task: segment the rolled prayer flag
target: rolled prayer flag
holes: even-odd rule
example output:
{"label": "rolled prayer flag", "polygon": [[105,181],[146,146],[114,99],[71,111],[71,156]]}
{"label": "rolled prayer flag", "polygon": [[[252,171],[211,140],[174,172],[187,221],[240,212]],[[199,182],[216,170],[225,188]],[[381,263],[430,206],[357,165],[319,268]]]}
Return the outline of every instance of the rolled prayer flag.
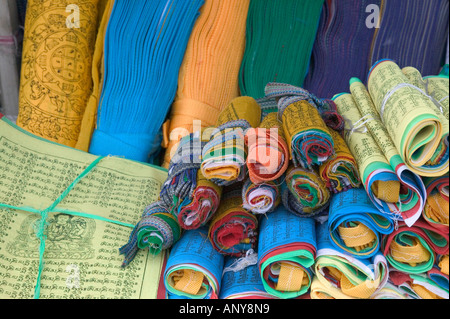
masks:
{"label": "rolled prayer flag", "polygon": [[329,191],[324,183],[315,170],[309,170],[298,167],[290,166],[285,175],[285,181],[282,186],[282,200],[283,204],[290,212],[303,217],[311,217],[317,219],[326,219],[328,215],[328,208],[331,196]]}
{"label": "rolled prayer flag", "polygon": [[352,255],[336,249],[331,239],[327,223],[316,225],[317,243],[318,249],[314,267],[315,267],[315,277],[311,287],[311,299],[368,299],[374,294],[384,287],[388,280],[389,276],[389,269],[387,260],[379,251],[370,258],[360,259],[355,259]]}
{"label": "rolled prayer flag", "polygon": [[410,83],[397,64],[390,60],[385,59],[379,61],[372,66],[368,76],[367,87],[376,108],[402,159],[409,168],[418,175],[430,177],[443,175],[448,172],[449,151],[448,146],[441,142],[445,132],[445,128],[435,104],[424,91]]}
{"label": "rolled prayer flag", "polygon": [[200,170],[202,155],[202,150],[206,142],[204,136],[199,130],[182,138],[178,144],[177,151],[170,161],[168,176],[160,192],[160,198],[174,215],[176,215],[180,226],[184,229],[192,229],[200,227],[206,224],[217,209],[220,201],[221,191],[221,187],[216,185],[212,182],[205,179]]}
{"label": "rolled prayer flag", "polygon": [[398,286],[405,291],[406,291],[416,299],[449,299],[448,280],[447,282],[447,286],[441,286],[432,279],[430,278],[429,274],[425,273],[417,274],[413,274],[396,271],[391,271],[390,276],[392,281]]}
{"label": "rolled prayer flag", "polygon": [[268,213],[265,217],[261,219],[260,232],[258,243],[258,264],[259,270],[265,290],[273,296],[284,299],[297,297],[306,294],[309,290],[313,278],[313,274],[311,268],[314,264],[316,252],[316,245],[315,222],[312,218],[303,218],[290,213],[283,206],[279,206],[274,212]]}
{"label": "rolled prayer flag", "polygon": [[233,185],[224,189],[219,207],[216,213],[212,219],[209,226],[209,232],[208,236],[214,248],[219,252],[224,255],[237,257],[241,257],[246,255],[248,251],[256,249],[258,222],[256,216],[249,211],[243,208],[241,184],[238,185]]}
{"label": "rolled prayer flag", "polygon": [[246,132],[245,139],[248,150],[247,158],[246,162],[249,175],[251,181],[256,184],[273,181],[281,177],[288,167],[290,157],[289,150],[284,135],[282,124],[278,119],[275,111],[265,116],[258,128],[251,128]]}
{"label": "rolled prayer flag", "polygon": [[[36,0],[29,0],[27,4],[27,12],[23,40],[21,76],[19,92],[17,125],[29,132],[51,141],[75,148],[80,131],[82,118],[92,89],[92,76],[91,69],[98,26],[101,19],[99,8],[99,0],[75,0],[68,3],[64,1]],[[73,20],[74,9],[79,13],[77,20]]]}
{"label": "rolled prayer flag", "polygon": [[216,212],[219,206],[223,188],[206,179],[202,174],[200,170],[197,170],[197,181],[196,186],[191,197],[186,197],[179,205],[177,214],[179,223],[182,228],[187,230],[191,229],[195,229],[208,224],[212,217]]}
{"label": "rolled prayer flag", "polygon": [[[403,162],[384,127],[372,109],[370,96],[360,81],[354,81],[351,85],[352,93],[342,93],[334,97],[338,110],[346,120],[345,132],[344,137],[347,144],[356,161],[362,183],[373,204],[390,218],[404,221],[409,225],[413,225],[420,216],[426,200],[426,191],[422,179],[408,168]],[[357,106],[366,108],[363,117]]]}
{"label": "rolled prayer flag", "polygon": [[254,214],[264,214],[271,211],[275,210],[280,203],[281,193],[281,182],[282,181],[278,180],[267,182],[260,184],[256,184],[252,183],[250,179],[247,179],[243,186],[242,191],[243,208],[250,211]]}
{"label": "rolled prayer flag", "polygon": [[386,258],[390,262],[390,266],[402,272],[413,274],[417,274],[424,273],[431,270],[436,260],[436,255],[441,255],[448,254],[449,246],[448,233],[446,234],[435,228],[434,228],[424,221],[420,219],[413,226],[409,227],[403,222],[399,223],[398,228],[391,233],[383,237],[381,244],[382,251]]}
{"label": "rolled prayer flag", "polygon": [[427,197],[424,209],[422,215],[425,221],[434,227],[439,229],[444,233],[449,233],[449,174],[440,177],[430,178],[424,178],[424,182],[427,190]]}
{"label": "rolled prayer flag", "polygon": [[221,283],[221,289],[219,299],[275,299],[275,297],[265,291],[258,268],[257,264],[248,265],[242,268],[234,269],[235,264],[240,262],[240,258],[232,257],[225,257],[225,262],[223,275]]}
{"label": "rolled prayer flag", "polygon": [[343,138],[339,133],[332,129],[329,129],[331,135],[333,139],[335,154],[331,156],[328,160],[320,165],[319,169],[319,173],[322,179],[331,193],[335,194],[353,188],[357,188],[361,186],[361,181],[359,175],[356,161]]}
{"label": "rolled prayer flag", "polygon": [[392,283],[393,282],[389,279],[387,283],[378,291],[373,294],[370,299],[390,299],[388,300],[395,299],[415,299],[410,296],[410,295],[400,288]]}
{"label": "rolled prayer flag", "polygon": [[161,201],[157,201],[146,207],[142,215],[140,220],[134,228],[130,235],[129,242],[119,249],[120,254],[125,255],[122,267],[126,267],[132,262],[139,250],[148,249],[152,255],[156,255],[160,254],[162,250],[167,250],[180,239],[182,230],[178,224],[176,219],[167,209]]}
{"label": "rolled prayer flag", "polygon": [[334,153],[334,143],[328,128],[321,117],[319,111],[312,105],[305,100],[297,101],[293,101],[289,98],[282,98],[279,103],[279,116],[282,120],[285,136],[289,146],[291,159],[296,167],[300,166],[304,168],[310,168],[314,165],[319,165],[328,160]]}
{"label": "rolled prayer flag", "polygon": [[208,238],[208,230],[204,227],[186,231],[183,235],[181,239],[173,246],[164,271],[164,282],[166,290],[169,294],[189,299],[217,299],[220,292],[220,287],[224,262],[224,257],[213,248]]}
{"label": "rolled prayer flag", "polygon": [[198,121],[200,127],[204,128],[215,124],[219,114],[229,103],[233,99],[240,95],[239,89],[238,76],[245,48],[245,31],[248,9],[250,0],[206,0],[200,10],[200,14],[192,30],[180,70],[178,80],[178,87],[168,120],[165,126],[166,130],[163,142],[166,149],[163,167],[167,167],[170,162],[171,154],[179,136],[181,137],[195,131],[195,122]]}
{"label": "rolled prayer flag", "polygon": [[211,180],[220,186],[224,186],[229,185],[237,181],[243,181],[246,174],[246,162],[247,150],[245,146],[245,130],[256,127],[260,124],[261,118],[261,109],[257,102],[252,97],[239,97],[232,100],[230,103],[220,114],[216,124],[216,129],[212,132],[210,140],[203,148],[201,170],[206,179]]}
{"label": "rolled prayer flag", "polygon": [[438,255],[436,259],[436,262],[441,272],[448,276],[449,276],[449,254],[444,254],[446,255]]}
{"label": "rolled prayer flag", "polygon": [[328,227],[330,235],[330,241],[337,250],[350,255],[358,259],[365,259],[373,257],[380,252],[382,236],[389,234],[394,230],[394,223],[392,219],[388,218],[374,206],[363,188],[353,189],[334,195],[331,201],[329,210]]}

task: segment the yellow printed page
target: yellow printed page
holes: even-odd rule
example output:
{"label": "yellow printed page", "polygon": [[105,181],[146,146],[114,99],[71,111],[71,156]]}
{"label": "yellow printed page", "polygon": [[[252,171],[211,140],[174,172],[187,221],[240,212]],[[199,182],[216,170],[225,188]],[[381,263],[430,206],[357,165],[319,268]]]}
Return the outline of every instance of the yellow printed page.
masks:
{"label": "yellow printed page", "polygon": [[[334,102],[336,103],[338,112],[346,119],[346,130],[345,139],[349,148],[357,163],[361,179],[365,182],[364,176],[368,165],[377,162],[389,165],[388,161],[369,132],[366,132],[364,124],[357,130],[358,124],[362,123],[361,115],[351,94],[345,93],[334,98]],[[356,129],[351,133],[352,128]]]}
{"label": "yellow printed page", "polygon": [[[78,299],[111,298],[155,298],[164,256],[153,257],[146,252],[140,252],[132,264],[125,269],[120,268],[124,257],[119,254],[119,248],[127,243],[133,226],[138,222],[145,207],[157,198],[162,184],[167,176],[166,170],[119,158],[104,158],[95,168],[78,183],[48,217],[46,232],[47,237],[44,256],[44,268],[42,273],[40,298],[74,298]],[[33,298],[37,277],[39,261],[39,242],[35,230],[41,216],[35,212],[28,212],[28,208],[42,210],[51,205],[88,165],[94,161],[97,157],[78,150],[45,141],[21,130],[9,122],[0,120],[0,203],[22,208],[18,210],[0,207],[0,275],[2,279],[0,298]],[[90,214],[80,216],[75,213]]]}
{"label": "yellow printed page", "polygon": [[379,63],[372,70],[368,82],[368,90],[385,126],[396,146],[403,160],[412,167],[419,167],[425,164],[433,155],[440,141],[442,129],[442,126],[436,113],[433,102],[420,91],[405,84],[408,84],[408,80],[401,70],[394,62],[387,60]]}

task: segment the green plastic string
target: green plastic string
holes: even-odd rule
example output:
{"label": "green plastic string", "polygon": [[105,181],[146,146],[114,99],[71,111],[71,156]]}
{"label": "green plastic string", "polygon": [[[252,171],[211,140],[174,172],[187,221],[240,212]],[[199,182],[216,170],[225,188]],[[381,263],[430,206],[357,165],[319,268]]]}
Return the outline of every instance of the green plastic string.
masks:
{"label": "green plastic string", "polygon": [[73,188],[88,174],[93,170],[104,157],[99,157],[89,165],[61,194],[50,206],[43,210],[39,210],[29,207],[18,207],[11,205],[0,203],[0,207],[16,210],[39,214],[41,217],[39,225],[36,230],[36,237],[40,240],[39,253],[39,263],[37,280],[34,295],[34,299],[39,299],[40,295],[41,278],[44,267],[44,254],[47,235],[45,233],[46,226],[49,213],[62,213],[109,222],[132,228],[135,226],[133,225],[95,215],[56,208],[68,195]]}

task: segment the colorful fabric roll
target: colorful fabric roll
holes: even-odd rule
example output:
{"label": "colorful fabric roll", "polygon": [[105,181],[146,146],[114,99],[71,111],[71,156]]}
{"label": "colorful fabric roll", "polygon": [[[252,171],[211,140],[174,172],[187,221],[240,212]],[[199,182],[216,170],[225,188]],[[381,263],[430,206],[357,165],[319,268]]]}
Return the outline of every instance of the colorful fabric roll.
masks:
{"label": "colorful fabric roll", "polygon": [[347,90],[346,84],[353,77],[364,78],[373,64],[380,59],[387,58],[393,59],[401,66],[412,66],[416,68],[425,76],[439,74],[445,55],[448,36],[449,8],[448,1],[437,0],[429,1],[408,1],[400,3],[394,0],[362,0],[354,2],[325,1],[314,45],[309,72],[304,82],[304,88],[321,97],[329,98]]}
{"label": "colorful fabric roll", "polygon": [[282,200],[283,204],[290,212],[303,217],[311,217],[320,220],[322,220],[328,216],[328,208],[331,196],[329,191],[316,171],[304,169],[299,167],[290,166],[285,175],[285,182],[282,186]]}
{"label": "colorful fabric roll", "polygon": [[275,299],[275,297],[265,291],[258,268],[257,264],[249,265],[241,269],[235,269],[233,268],[235,264],[239,263],[239,258],[233,257],[226,257],[225,260],[224,271],[221,283],[221,289],[219,299]]}
{"label": "colorful fabric roll", "polygon": [[[385,59],[374,64],[369,73],[367,87],[376,108],[403,161],[412,171],[421,176],[433,177],[443,175],[449,171],[448,125],[443,125],[443,116],[439,111],[432,99],[423,91],[410,83],[397,64],[390,60]],[[447,138],[447,144],[442,140]]]}
{"label": "colorful fabric roll", "polygon": [[250,128],[246,133],[245,139],[248,150],[247,159],[246,163],[249,175],[251,181],[256,184],[273,181],[282,176],[286,170],[289,164],[290,154],[284,135],[282,124],[278,119],[276,111],[265,116],[257,129]]}
{"label": "colorful fabric roll", "polygon": [[128,243],[120,248],[119,253],[125,255],[122,267],[126,267],[132,262],[139,250],[148,249],[152,255],[157,255],[161,253],[161,251],[169,249],[175,243],[180,239],[182,231],[175,218],[167,209],[161,201],[157,201],[146,207],[142,215],[140,220],[136,225],[130,235]]}
{"label": "colorful fabric roll", "polygon": [[414,274],[405,273],[396,271],[391,271],[390,276],[395,284],[410,295],[415,299],[449,299],[448,278],[442,282],[437,281],[430,273]]}
{"label": "colorful fabric roll", "polygon": [[323,0],[282,0],[278,1],[262,0],[251,0],[247,18],[245,51],[239,76],[240,93],[258,99],[264,97],[264,88],[268,82],[290,83],[294,85],[301,86],[308,70],[311,53],[320,17]]}
{"label": "colorful fabric roll", "polygon": [[443,232],[449,234],[449,174],[443,176],[434,178],[424,178],[424,182],[427,190],[427,197],[424,209],[422,215],[425,221],[434,227],[437,228]]}
{"label": "colorful fabric roll", "polygon": [[387,260],[379,251],[370,258],[360,259],[354,259],[352,255],[336,250],[331,240],[328,225],[325,223],[316,225],[318,250],[315,262],[315,277],[311,287],[311,299],[368,299],[384,287],[388,280],[389,276],[389,269]]}
{"label": "colorful fabric roll", "polygon": [[320,165],[334,154],[334,142],[331,136],[328,128],[322,119],[318,110],[312,105],[304,100],[292,102],[291,98],[286,98],[279,101],[279,116],[282,120],[285,135],[289,146],[291,159],[296,167],[301,167],[310,169],[314,165]]}
{"label": "colorful fabric roll", "polygon": [[75,0],[69,3],[83,15],[76,21],[70,16],[74,11],[65,11],[68,4],[64,2],[29,0],[27,4],[29,14],[26,15],[23,43],[23,53],[19,94],[19,112],[17,120],[17,125],[33,134],[54,142],[72,147],[76,146],[84,112],[92,89],[91,75],[91,68],[98,26],[100,20],[98,8],[99,0]]}
{"label": "colorful fabric roll", "polygon": [[382,251],[386,258],[389,262],[391,267],[405,273],[412,274],[417,274],[424,273],[432,269],[436,261],[437,255],[443,255],[448,254],[449,248],[449,242],[448,235],[434,228],[424,221],[420,219],[413,226],[409,227],[403,222],[399,223],[398,228],[391,233],[383,237],[381,244]]}
{"label": "colorful fabric roll", "polygon": [[242,185],[238,184],[224,189],[219,208],[211,221],[209,227],[209,238],[214,248],[223,255],[238,257],[245,256],[251,249],[255,250],[257,242],[257,237],[258,221],[255,215],[243,208],[243,204],[241,190]]}
{"label": "colorful fabric roll", "polygon": [[180,0],[167,0],[147,1],[132,0],[128,1],[116,1],[112,10],[105,35],[104,62],[104,74],[95,130],[90,145],[89,152],[98,155],[107,155],[122,156],[129,159],[144,162],[156,163],[161,143],[161,129],[177,90],[179,71],[193,26],[199,14],[199,10],[203,4],[203,0],[186,1]]}
{"label": "colorful fabric roll", "polygon": [[172,148],[178,140],[178,136],[183,136],[193,132],[196,120],[201,128],[215,125],[218,115],[229,103],[233,99],[240,95],[239,90],[238,76],[245,48],[245,30],[249,0],[206,0],[200,11],[200,15],[193,28],[181,66],[178,81],[178,88],[168,121],[165,126],[164,145],[167,148],[163,166],[167,167],[170,163],[171,153],[176,150]]}
{"label": "colorful fabric roll", "polygon": [[387,283],[379,290],[372,295],[370,299],[375,299],[379,300],[386,299],[390,300],[395,299],[413,299],[409,294],[405,292],[397,286],[393,284],[391,280],[389,279]]}
{"label": "colorful fabric roll", "polygon": [[206,179],[199,169],[197,172],[197,177],[196,186],[191,197],[186,197],[179,205],[177,214],[179,223],[182,228],[187,230],[194,229],[207,225],[219,207],[222,193],[222,188],[218,186],[214,183]]}
{"label": "colorful fabric roll", "polygon": [[203,227],[202,228],[186,231],[178,242],[173,246],[164,273],[164,282],[167,293],[181,298],[192,299],[217,299],[220,292],[220,287],[224,262],[224,257],[214,249],[208,239],[208,232],[207,228]]}
{"label": "colorful fabric roll", "polygon": [[330,204],[328,223],[329,234],[332,245],[338,250],[359,259],[365,259],[370,258],[379,253],[383,235],[389,235],[394,229],[394,224],[393,220],[388,218],[374,206],[367,194],[363,188],[351,189],[345,192],[334,195]]}
{"label": "colorful fabric roll", "polygon": [[311,268],[314,264],[316,249],[315,221],[310,218],[302,218],[287,211],[283,206],[279,206],[275,211],[267,214],[266,217],[261,219],[260,232],[258,243],[258,265],[265,291],[276,297],[285,299],[290,298],[294,298],[306,294],[309,290],[313,278],[313,274]]}
{"label": "colorful fabric roll", "polygon": [[201,170],[206,179],[211,180],[220,186],[224,186],[232,184],[238,181],[243,181],[246,175],[246,162],[247,150],[245,146],[245,131],[250,128],[259,126],[261,119],[261,110],[256,101],[252,97],[242,97],[234,98],[229,105],[220,113],[215,129],[212,133],[209,142],[203,147]]}
{"label": "colorful fabric roll", "polygon": [[243,208],[250,211],[254,214],[265,214],[274,210],[277,208],[281,201],[281,180],[277,180],[260,184],[256,184],[252,183],[250,179],[247,179],[243,185],[242,192]]}
{"label": "colorful fabric roll", "polygon": [[351,188],[357,188],[361,186],[361,181],[359,175],[356,161],[343,138],[339,133],[331,129],[328,129],[333,139],[335,154],[331,157],[319,167],[319,174],[330,192],[334,194],[345,191]]}
{"label": "colorful fabric roll", "polygon": [[[395,220],[403,220],[409,225],[413,225],[421,215],[426,200],[426,191],[422,179],[408,168],[402,160],[384,127],[373,109],[373,105],[367,91],[360,81],[354,80],[351,85],[352,93],[342,93],[334,97],[338,110],[346,120],[345,135],[345,140],[357,163],[360,177],[366,191],[375,206],[379,210]],[[364,117],[358,107],[364,107]]]}

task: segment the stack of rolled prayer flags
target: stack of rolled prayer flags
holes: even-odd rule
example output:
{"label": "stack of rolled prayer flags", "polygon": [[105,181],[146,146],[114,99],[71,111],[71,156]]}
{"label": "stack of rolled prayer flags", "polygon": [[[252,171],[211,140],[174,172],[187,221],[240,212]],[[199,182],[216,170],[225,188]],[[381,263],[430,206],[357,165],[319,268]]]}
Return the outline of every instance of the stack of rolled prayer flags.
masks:
{"label": "stack of rolled prayer flags", "polygon": [[186,231],[181,239],[172,248],[164,273],[164,281],[167,293],[192,299],[217,299],[220,292],[220,287],[224,262],[224,256],[215,250],[208,239],[208,229],[203,227],[198,229]]}
{"label": "stack of rolled prayer flags", "polygon": [[439,229],[443,232],[449,234],[449,175],[447,174],[441,177],[431,178],[424,178],[424,182],[427,190],[427,198],[424,209],[422,215],[425,221],[434,227]]}
{"label": "stack of rolled prayer flags", "polygon": [[295,298],[308,293],[313,278],[313,272],[311,268],[314,264],[316,253],[316,244],[315,223],[312,218],[303,218],[290,213],[283,206],[279,206],[275,211],[267,214],[266,217],[261,219],[260,232],[258,243],[258,266],[264,287],[267,292],[279,298]]}
{"label": "stack of rolled prayer flags", "polygon": [[206,225],[218,208],[222,191],[221,187],[204,178],[200,170],[202,155],[202,150],[206,142],[204,138],[205,132],[196,131],[196,132],[183,137],[180,141],[177,148],[177,153],[172,157],[169,168],[168,177],[161,190],[160,195],[161,199],[174,215],[176,215],[178,222],[183,229],[194,229]]}

